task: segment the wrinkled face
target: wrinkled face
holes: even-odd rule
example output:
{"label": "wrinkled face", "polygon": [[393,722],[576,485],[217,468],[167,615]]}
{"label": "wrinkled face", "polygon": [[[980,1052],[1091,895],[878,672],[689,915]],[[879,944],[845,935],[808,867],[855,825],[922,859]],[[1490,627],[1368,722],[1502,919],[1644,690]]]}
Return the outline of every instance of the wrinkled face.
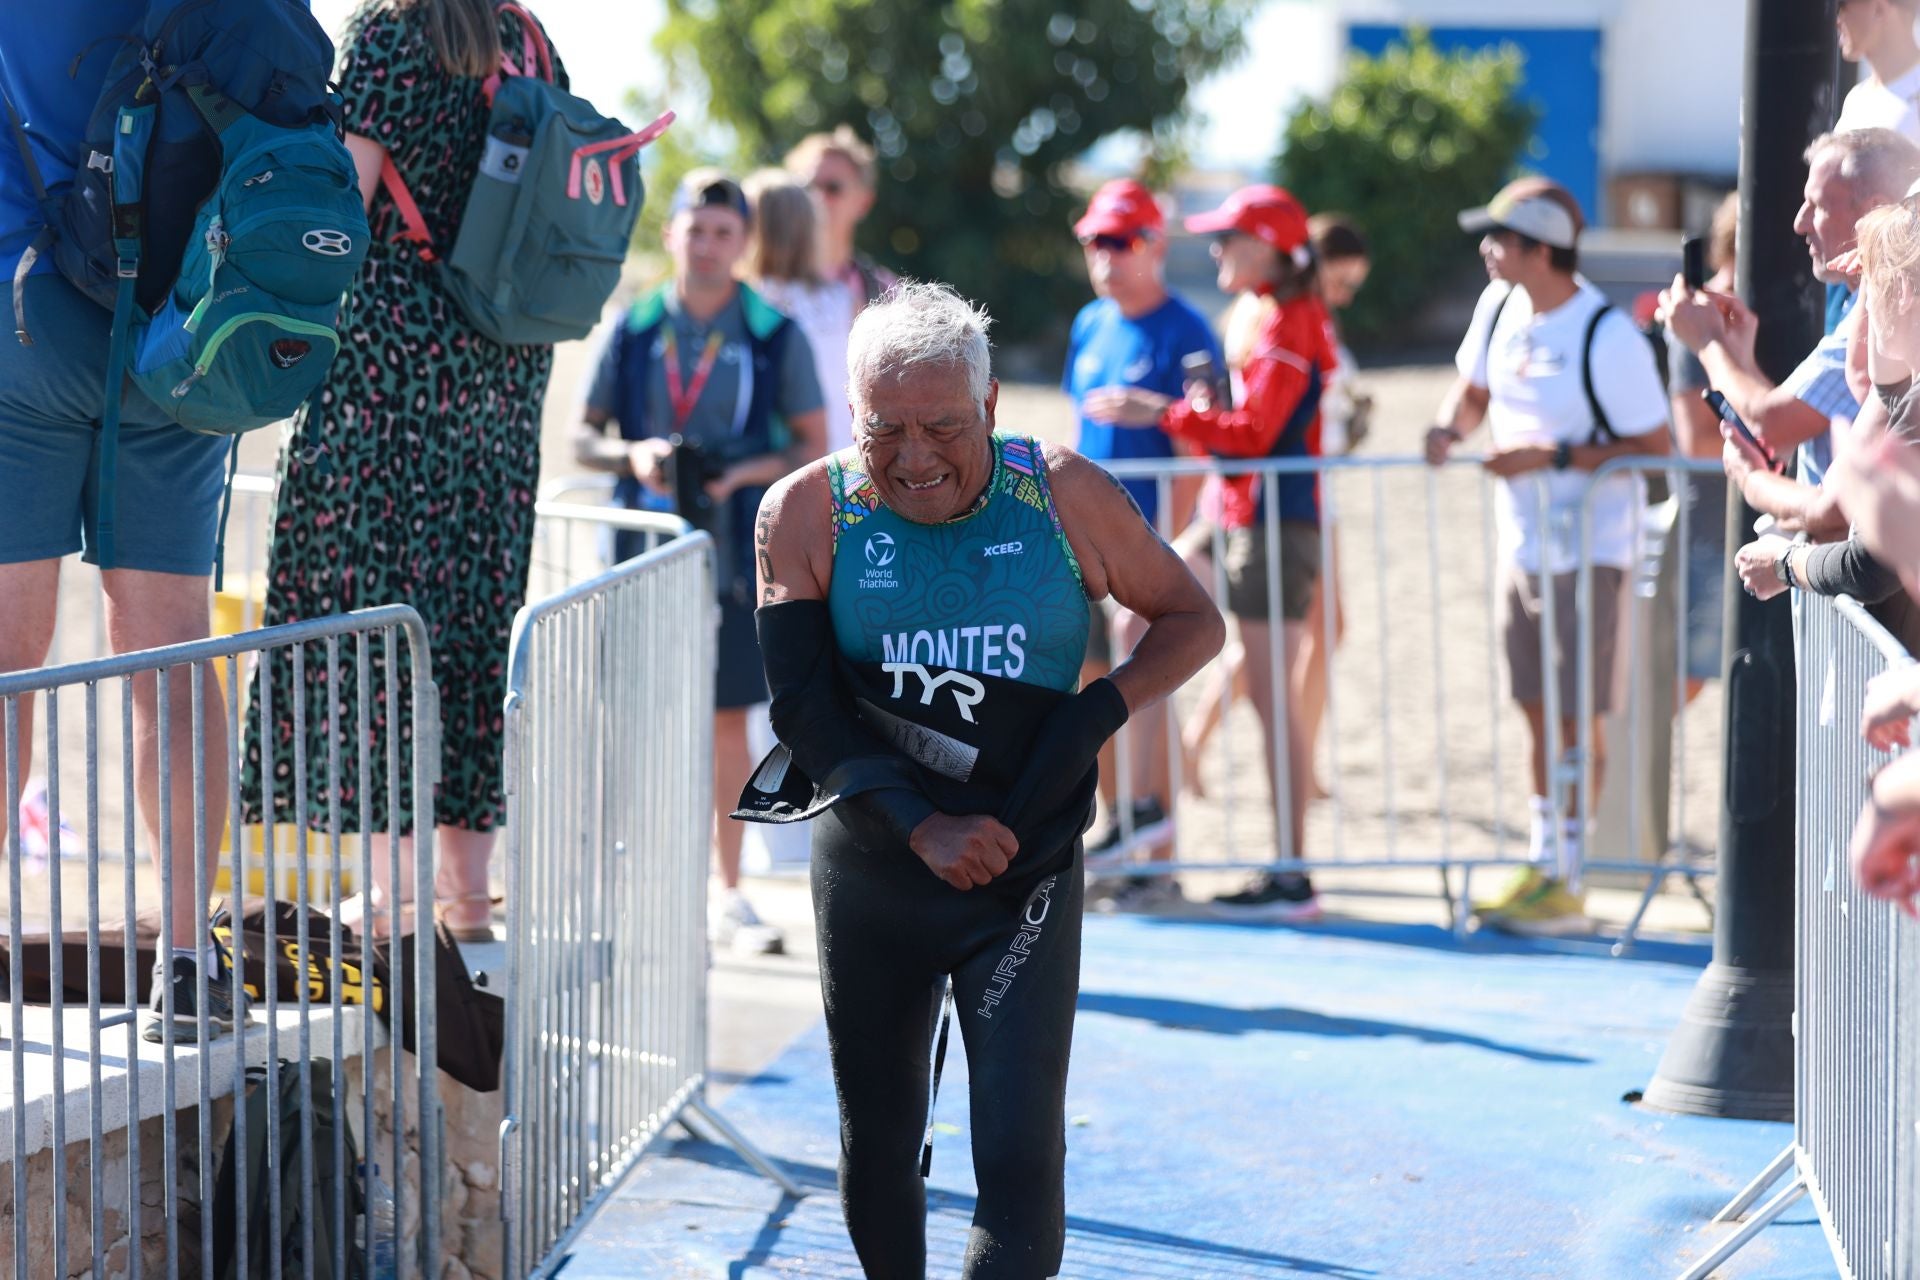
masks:
{"label": "wrinkled face", "polygon": [[1150,294],[1161,287],[1162,269],[1166,249],[1165,240],[1140,234],[1093,236],[1082,242],[1090,282],[1097,296],[1116,299],[1124,305],[1132,299]]}
{"label": "wrinkled face", "polygon": [[990,437],[995,421],[998,381],[990,383],[984,407],[970,395],[965,367],[959,364],[913,364],[900,374],[865,375],[856,380],[852,396],[856,445],[883,502],[898,514],[917,523],[940,523],[965,513],[991,477],[993,452]]}
{"label": "wrinkled face", "polygon": [[1223,293],[1234,294],[1250,292],[1276,279],[1279,274],[1279,253],[1272,246],[1254,236],[1240,232],[1229,231],[1216,235],[1210,250],[1218,268],[1217,285]]}
{"label": "wrinkled face", "polygon": [[1825,265],[1833,258],[1854,249],[1856,242],[1856,223],[1869,207],[1860,202],[1853,187],[1840,173],[1840,157],[1831,150],[1817,157],[1810,170],[1801,205],[1793,229],[1806,239],[1814,275],[1823,282],[1832,283],[1838,279]]}
{"label": "wrinkled face", "polygon": [[678,213],[666,226],[664,239],[674,265],[676,278],[686,285],[707,289],[719,287],[733,280],[735,266],[745,251],[748,242],[746,222],[735,209],[721,206],[703,206]]}
{"label": "wrinkled face", "polygon": [[1345,257],[1322,262],[1318,273],[1323,299],[1329,309],[1339,310],[1350,306],[1370,273],[1370,261],[1365,257]]}
{"label": "wrinkled face", "polygon": [[821,213],[823,229],[832,237],[851,238],[854,230],[870,211],[874,201],[874,192],[863,183],[858,168],[844,156],[834,152],[824,152],[819,157],[811,171],[798,175],[814,196]]}

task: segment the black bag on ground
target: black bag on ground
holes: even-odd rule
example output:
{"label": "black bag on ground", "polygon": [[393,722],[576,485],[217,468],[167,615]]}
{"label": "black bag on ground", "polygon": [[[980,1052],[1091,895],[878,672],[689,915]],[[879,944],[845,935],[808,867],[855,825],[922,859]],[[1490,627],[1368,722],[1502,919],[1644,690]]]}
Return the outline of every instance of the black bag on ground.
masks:
{"label": "black bag on ground", "polygon": [[[353,1134],[339,1112],[331,1062],[316,1058],[311,1065],[311,1090],[302,1090],[302,1073],[296,1063],[280,1062],[276,1090],[270,1092],[265,1068],[249,1068],[244,1103],[247,1192],[246,1238],[248,1275],[310,1276],[315,1280],[357,1280],[363,1270],[353,1247],[353,1232],[365,1205],[358,1175],[359,1161]],[[215,1185],[214,1212],[214,1275],[224,1280],[241,1280],[238,1264],[238,1125],[229,1131]],[[312,1127],[311,1224],[302,1219],[303,1117]],[[335,1241],[337,1191],[346,1196],[347,1239]],[[345,1169],[335,1166],[335,1130],[344,1134]],[[277,1143],[269,1147],[269,1112],[277,1113]],[[335,1270],[337,1247],[347,1259],[346,1271]],[[303,1259],[309,1226],[313,1248],[312,1259]],[[276,1183],[280,1191],[277,1217],[272,1193]]]}

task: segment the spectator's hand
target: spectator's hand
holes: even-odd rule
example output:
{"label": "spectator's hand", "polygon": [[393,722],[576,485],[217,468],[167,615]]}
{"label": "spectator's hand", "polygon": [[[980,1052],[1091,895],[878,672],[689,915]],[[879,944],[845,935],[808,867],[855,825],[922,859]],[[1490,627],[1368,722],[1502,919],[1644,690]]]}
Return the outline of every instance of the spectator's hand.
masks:
{"label": "spectator's hand", "polygon": [[1720,428],[1723,439],[1723,467],[1730,483],[1744,493],[1748,479],[1757,472],[1776,472],[1779,466],[1771,457],[1755,447],[1729,425],[1722,423]]}
{"label": "spectator's hand", "polygon": [[909,842],[914,853],[943,881],[962,891],[984,885],[1005,872],[1019,845],[1012,831],[987,814],[959,816],[935,813],[914,829]]}
{"label": "spectator's hand", "polygon": [[1690,290],[1681,276],[1676,275],[1673,284],[1660,294],[1656,317],[1683,345],[1696,354],[1723,336],[1726,328],[1726,318],[1723,309],[1715,303],[1716,296],[1701,290]]}
{"label": "spectator's hand", "polygon": [[1857,246],[1833,258],[1827,264],[1827,268],[1830,272],[1856,281],[1863,273],[1860,250]]}
{"label": "spectator's hand", "polygon": [[1867,684],[1861,715],[1861,735],[1875,749],[1885,752],[1911,745],[1910,724],[1912,718],[1920,709],[1920,667],[1909,666],[1884,671]]}
{"label": "spectator's hand", "polygon": [[649,491],[664,496],[673,496],[666,469],[674,447],[663,438],[649,438],[633,442],[628,449],[628,461],[635,478]]}
{"label": "spectator's hand", "polygon": [[1910,916],[1918,916],[1913,899],[1920,890],[1920,805],[1908,797],[1916,786],[1916,769],[1920,767],[1920,756],[1908,756],[1886,767],[1875,780],[1855,826],[1850,845],[1850,859],[1856,880],[1864,892],[1874,897],[1892,901]]}
{"label": "spectator's hand", "polygon": [[1191,408],[1198,412],[1207,413],[1213,408],[1214,385],[1210,382],[1202,379],[1192,379],[1184,383],[1184,397]]}
{"label": "spectator's hand", "polygon": [[716,504],[723,503],[743,486],[740,476],[741,468],[739,463],[726,468],[720,476],[706,484],[705,491],[711,501]]}
{"label": "spectator's hand", "polygon": [[1753,367],[1758,325],[1758,316],[1737,297],[1730,294],[1713,293],[1707,295],[1722,307],[1723,329],[1719,342],[1743,367]]}
{"label": "spectator's hand", "polygon": [[1082,401],[1081,410],[1089,420],[1129,428],[1149,428],[1158,426],[1167,408],[1173,401],[1171,397],[1132,386],[1109,386],[1089,392]]}
{"label": "spectator's hand", "polygon": [[1522,445],[1498,450],[1488,455],[1484,463],[1486,471],[1502,478],[1509,478],[1547,468],[1553,463],[1554,450],[1542,446]]}
{"label": "spectator's hand", "polygon": [[1777,573],[1777,563],[1781,555],[1792,545],[1789,540],[1774,534],[1767,534],[1743,546],[1736,552],[1735,564],[1744,587],[1750,594],[1763,601],[1773,598],[1787,589]]}
{"label": "spectator's hand", "polygon": [[1427,430],[1424,445],[1425,461],[1432,466],[1441,466],[1447,461],[1451,450],[1458,438],[1454,431],[1448,427],[1435,425]]}

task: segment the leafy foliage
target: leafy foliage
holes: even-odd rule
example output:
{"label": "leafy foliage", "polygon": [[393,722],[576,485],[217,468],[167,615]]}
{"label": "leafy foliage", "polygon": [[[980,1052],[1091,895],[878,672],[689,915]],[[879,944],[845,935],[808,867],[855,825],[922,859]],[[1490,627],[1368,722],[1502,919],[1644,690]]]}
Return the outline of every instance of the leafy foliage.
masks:
{"label": "leafy foliage", "polygon": [[668,0],[669,19],[657,39],[679,87],[705,83],[705,115],[734,129],[745,156],[772,160],[806,134],[846,122],[873,140],[881,160],[876,209],[863,228],[864,248],[903,274],[944,280],[989,306],[1003,339],[1019,339],[1064,322],[1086,293],[1069,227],[1080,199],[1062,185],[1062,166],[1108,134],[1130,129],[1148,131],[1179,113],[1190,85],[1241,48],[1240,28],[1252,0],[1080,0],[1070,8],[1054,0],[951,0],[938,8],[916,0]]}
{"label": "leafy foliage", "polygon": [[1376,57],[1354,55],[1340,84],[1326,104],[1303,104],[1287,123],[1275,174],[1311,211],[1340,210],[1361,225],[1370,241],[1373,273],[1344,322],[1354,337],[1392,338],[1396,326],[1462,273],[1473,243],[1458,230],[1457,212],[1487,201],[1509,176],[1534,130],[1535,111],[1514,96],[1523,72],[1521,54],[1511,46],[1498,51],[1441,53],[1422,30]]}

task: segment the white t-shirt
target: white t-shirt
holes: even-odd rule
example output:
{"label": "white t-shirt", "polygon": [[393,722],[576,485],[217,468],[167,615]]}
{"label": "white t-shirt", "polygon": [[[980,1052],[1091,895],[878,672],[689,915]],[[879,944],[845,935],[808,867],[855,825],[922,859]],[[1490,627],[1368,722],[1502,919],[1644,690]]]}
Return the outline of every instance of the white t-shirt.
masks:
{"label": "white t-shirt", "polygon": [[847,389],[847,356],[850,331],[858,310],[850,291],[840,281],[808,284],[797,281],[769,279],[755,282],[755,289],[779,310],[793,319],[807,338],[813,354],[825,410],[828,452],[838,451],[853,444]]}
{"label": "white t-shirt", "polygon": [[1840,132],[1879,127],[1893,129],[1913,141],[1920,142],[1920,64],[1884,86],[1868,76],[1847,92],[1835,131]]}
{"label": "white t-shirt", "polygon": [[[1490,393],[1488,420],[1492,447],[1591,443],[1596,427],[1583,384],[1583,346],[1590,321],[1607,300],[1594,286],[1576,275],[1577,292],[1564,304],[1536,317],[1526,291],[1515,289],[1502,308],[1510,286],[1494,281],[1482,295],[1455,361],[1461,375]],[[1561,471],[1547,469],[1504,481],[1497,488],[1502,554],[1528,573],[1541,572],[1543,551],[1548,573],[1561,574],[1579,567],[1581,503],[1594,483],[1590,472],[1571,468]],[[1650,344],[1625,314],[1616,310],[1601,321],[1591,349],[1594,390],[1617,438],[1665,431],[1669,410]],[[1600,481],[1592,498],[1592,563],[1628,569],[1634,561],[1645,487],[1640,476],[1619,474]],[[1490,346],[1486,335],[1496,309],[1500,313]],[[1549,503],[1544,527],[1540,501],[1543,486]]]}

